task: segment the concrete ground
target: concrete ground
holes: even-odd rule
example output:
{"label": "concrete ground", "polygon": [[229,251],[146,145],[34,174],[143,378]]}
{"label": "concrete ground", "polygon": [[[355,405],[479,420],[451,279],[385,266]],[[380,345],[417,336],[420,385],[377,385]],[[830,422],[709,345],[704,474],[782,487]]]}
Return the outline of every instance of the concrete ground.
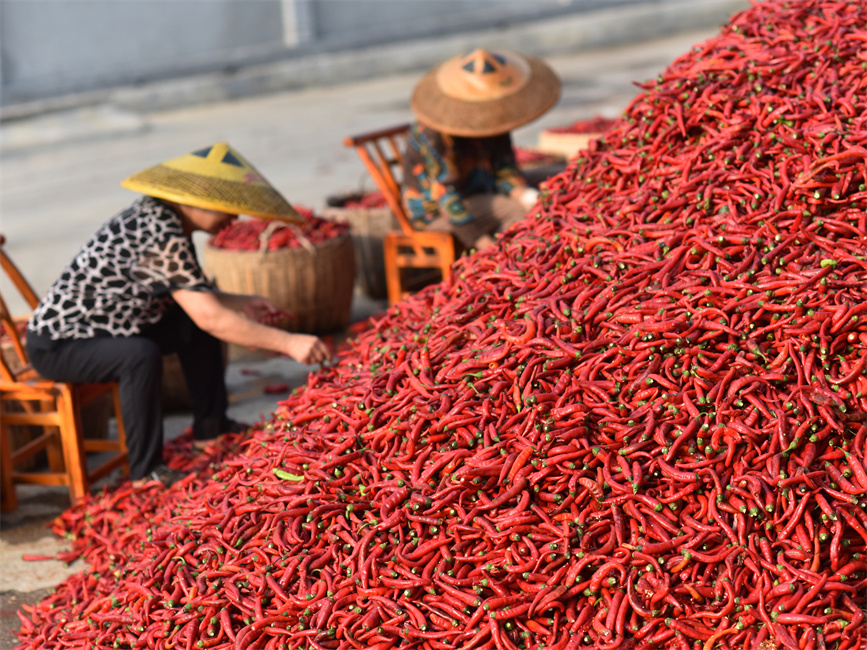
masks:
{"label": "concrete ground", "polygon": [[[83,243],[100,224],[135,197],[118,182],[139,169],[225,139],[247,157],[292,202],[321,209],[327,196],[373,186],[354,152],[342,146],[342,137],[411,120],[408,98],[418,75],[414,73],[218,102],[152,113],[123,110],[110,105],[79,109],[4,123],[0,156],[0,230],[7,236],[7,250],[39,293],[44,292]],[[633,84],[655,78],[669,63],[692,47],[717,33],[717,24],[700,30],[609,49],[547,58],[563,80],[562,99],[550,113],[513,133],[517,146],[534,147],[542,129],[596,116],[616,117],[639,91]],[[69,505],[64,491],[55,489],[20,487],[18,509],[0,518],[0,649],[15,647],[14,631],[20,627],[15,612],[24,604],[36,602],[79,566],[66,567],[56,561],[22,562],[22,553],[52,555],[67,548],[47,530],[47,524]],[[231,397],[229,416],[251,422],[271,413],[279,397],[262,392],[267,383],[283,382],[293,386],[303,384],[308,369],[287,359],[249,353],[233,355],[226,374]],[[365,319],[385,306],[358,293],[353,304],[353,321]],[[166,417],[166,437],[177,436],[191,421],[188,412]],[[12,313],[22,313],[23,303],[9,300]],[[4,298],[11,292],[3,285]]]}

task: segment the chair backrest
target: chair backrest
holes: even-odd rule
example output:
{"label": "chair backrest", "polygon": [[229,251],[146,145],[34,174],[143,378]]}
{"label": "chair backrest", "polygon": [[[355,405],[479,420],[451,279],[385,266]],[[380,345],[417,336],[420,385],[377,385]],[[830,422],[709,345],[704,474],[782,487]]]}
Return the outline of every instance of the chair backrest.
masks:
{"label": "chair backrest", "polygon": [[345,138],[344,144],[355,149],[398,221],[402,230],[410,236],[415,231],[401,202],[401,183],[403,168],[403,156],[410,127],[409,123]]}
{"label": "chair backrest", "polygon": [[39,302],[39,299],[35,292],[12,261],[5,252],[4,248],[5,242],[5,236],[0,233],[0,266],[12,282],[27,303],[30,309],[35,309]]}
{"label": "chair backrest", "polygon": [[[6,352],[0,352],[0,376],[5,381],[13,382],[18,380],[22,374],[29,370],[29,361],[19,329],[22,324],[22,319],[13,317],[0,293],[0,339]],[[30,308],[34,309],[38,304],[39,300],[34,291],[4,250],[5,237],[0,233],[0,266],[24,299]],[[7,353],[14,356],[6,357]]]}
{"label": "chair backrest", "polygon": [[[25,349],[17,328],[18,324],[10,315],[5,302],[0,294],[0,342],[4,350],[0,350],[0,378],[5,382],[13,382],[17,381],[20,370],[28,366],[29,362]],[[15,356],[7,359],[9,353]]]}

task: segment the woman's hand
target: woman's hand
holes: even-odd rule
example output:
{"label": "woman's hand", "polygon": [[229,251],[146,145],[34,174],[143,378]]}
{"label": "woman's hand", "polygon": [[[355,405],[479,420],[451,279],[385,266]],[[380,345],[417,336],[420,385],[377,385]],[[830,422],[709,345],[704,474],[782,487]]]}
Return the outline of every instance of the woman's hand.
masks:
{"label": "woman's hand", "polygon": [[289,339],[285,354],[295,360],[308,365],[325,362],[332,358],[331,352],[322,340],[315,336],[306,334],[293,333],[289,335]]}
{"label": "woman's hand", "polygon": [[487,234],[485,234],[476,239],[473,246],[477,251],[482,251],[494,245],[495,241],[493,237]]}
{"label": "woman's hand", "polygon": [[539,192],[535,188],[529,187],[515,187],[512,191],[510,196],[517,201],[525,211],[529,211],[534,207],[538,200],[539,196]]}
{"label": "woman's hand", "polygon": [[242,346],[271,350],[306,364],[324,363],[332,358],[331,351],[317,336],[289,332],[269,326],[265,321],[276,316],[284,319],[288,314],[277,308],[265,298],[187,290],[177,290],[171,293],[175,300],[199,327],[219,339]]}

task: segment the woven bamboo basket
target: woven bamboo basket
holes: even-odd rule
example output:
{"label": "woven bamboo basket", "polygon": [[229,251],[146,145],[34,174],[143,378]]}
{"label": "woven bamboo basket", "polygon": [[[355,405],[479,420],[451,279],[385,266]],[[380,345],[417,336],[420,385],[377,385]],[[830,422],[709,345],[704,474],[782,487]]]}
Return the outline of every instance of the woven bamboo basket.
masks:
{"label": "woven bamboo basket", "polygon": [[220,290],[231,293],[259,295],[267,298],[276,306],[294,315],[297,320],[289,320],[283,328],[289,331],[312,333],[325,333],[345,328],[349,324],[355,276],[354,250],[350,235],[346,233],[320,243],[269,251],[266,244],[261,251],[234,251],[219,249],[206,242],[203,254],[204,268],[214,279]]}
{"label": "woven bamboo basket", "polygon": [[385,269],[383,251],[383,239],[388,231],[399,230],[399,224],[388,207],[358,208],[345,208],[348,202],[361,199],[361,194],[330,195],[320,216],[331,220],[349,222],[351,230],[351,236],[355,253],[356,281],[360,288],[366,295],[375,300],[384,300],[387,296]]}

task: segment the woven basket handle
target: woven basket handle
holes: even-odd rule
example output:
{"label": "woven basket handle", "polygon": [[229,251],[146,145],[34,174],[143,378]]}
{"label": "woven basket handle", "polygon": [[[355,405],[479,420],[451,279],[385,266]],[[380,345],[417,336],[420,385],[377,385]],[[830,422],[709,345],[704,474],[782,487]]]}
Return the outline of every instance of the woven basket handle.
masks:
{"label": "woven basket handle", "polygon": [[289,222],[288,226],[292,229],[299,241],[302,245],[311,255],[315,253],[315,247],[312,243],[301,231],[295,224]]}
{"label": "woven basket handle", "polygon": [[270,238],[276,229],[280,227],[280,222],[276,220],[272,220],[260,234],[259,237],[259,248],[260,258],[264,258],[264,256],[267,251]]}
{"label": "woven basket handle", "polygon": [[303,247],[311,254],[315,253],[315,248],[313,244],[300,230],[296,225],[290,222],[285,224],[277,220],[272,220],[266,227],[259,236],[259,249],[260,257],[263,258],[268,249],[268,245],[270,238],[277,229],[285,225],[291,229]]}

